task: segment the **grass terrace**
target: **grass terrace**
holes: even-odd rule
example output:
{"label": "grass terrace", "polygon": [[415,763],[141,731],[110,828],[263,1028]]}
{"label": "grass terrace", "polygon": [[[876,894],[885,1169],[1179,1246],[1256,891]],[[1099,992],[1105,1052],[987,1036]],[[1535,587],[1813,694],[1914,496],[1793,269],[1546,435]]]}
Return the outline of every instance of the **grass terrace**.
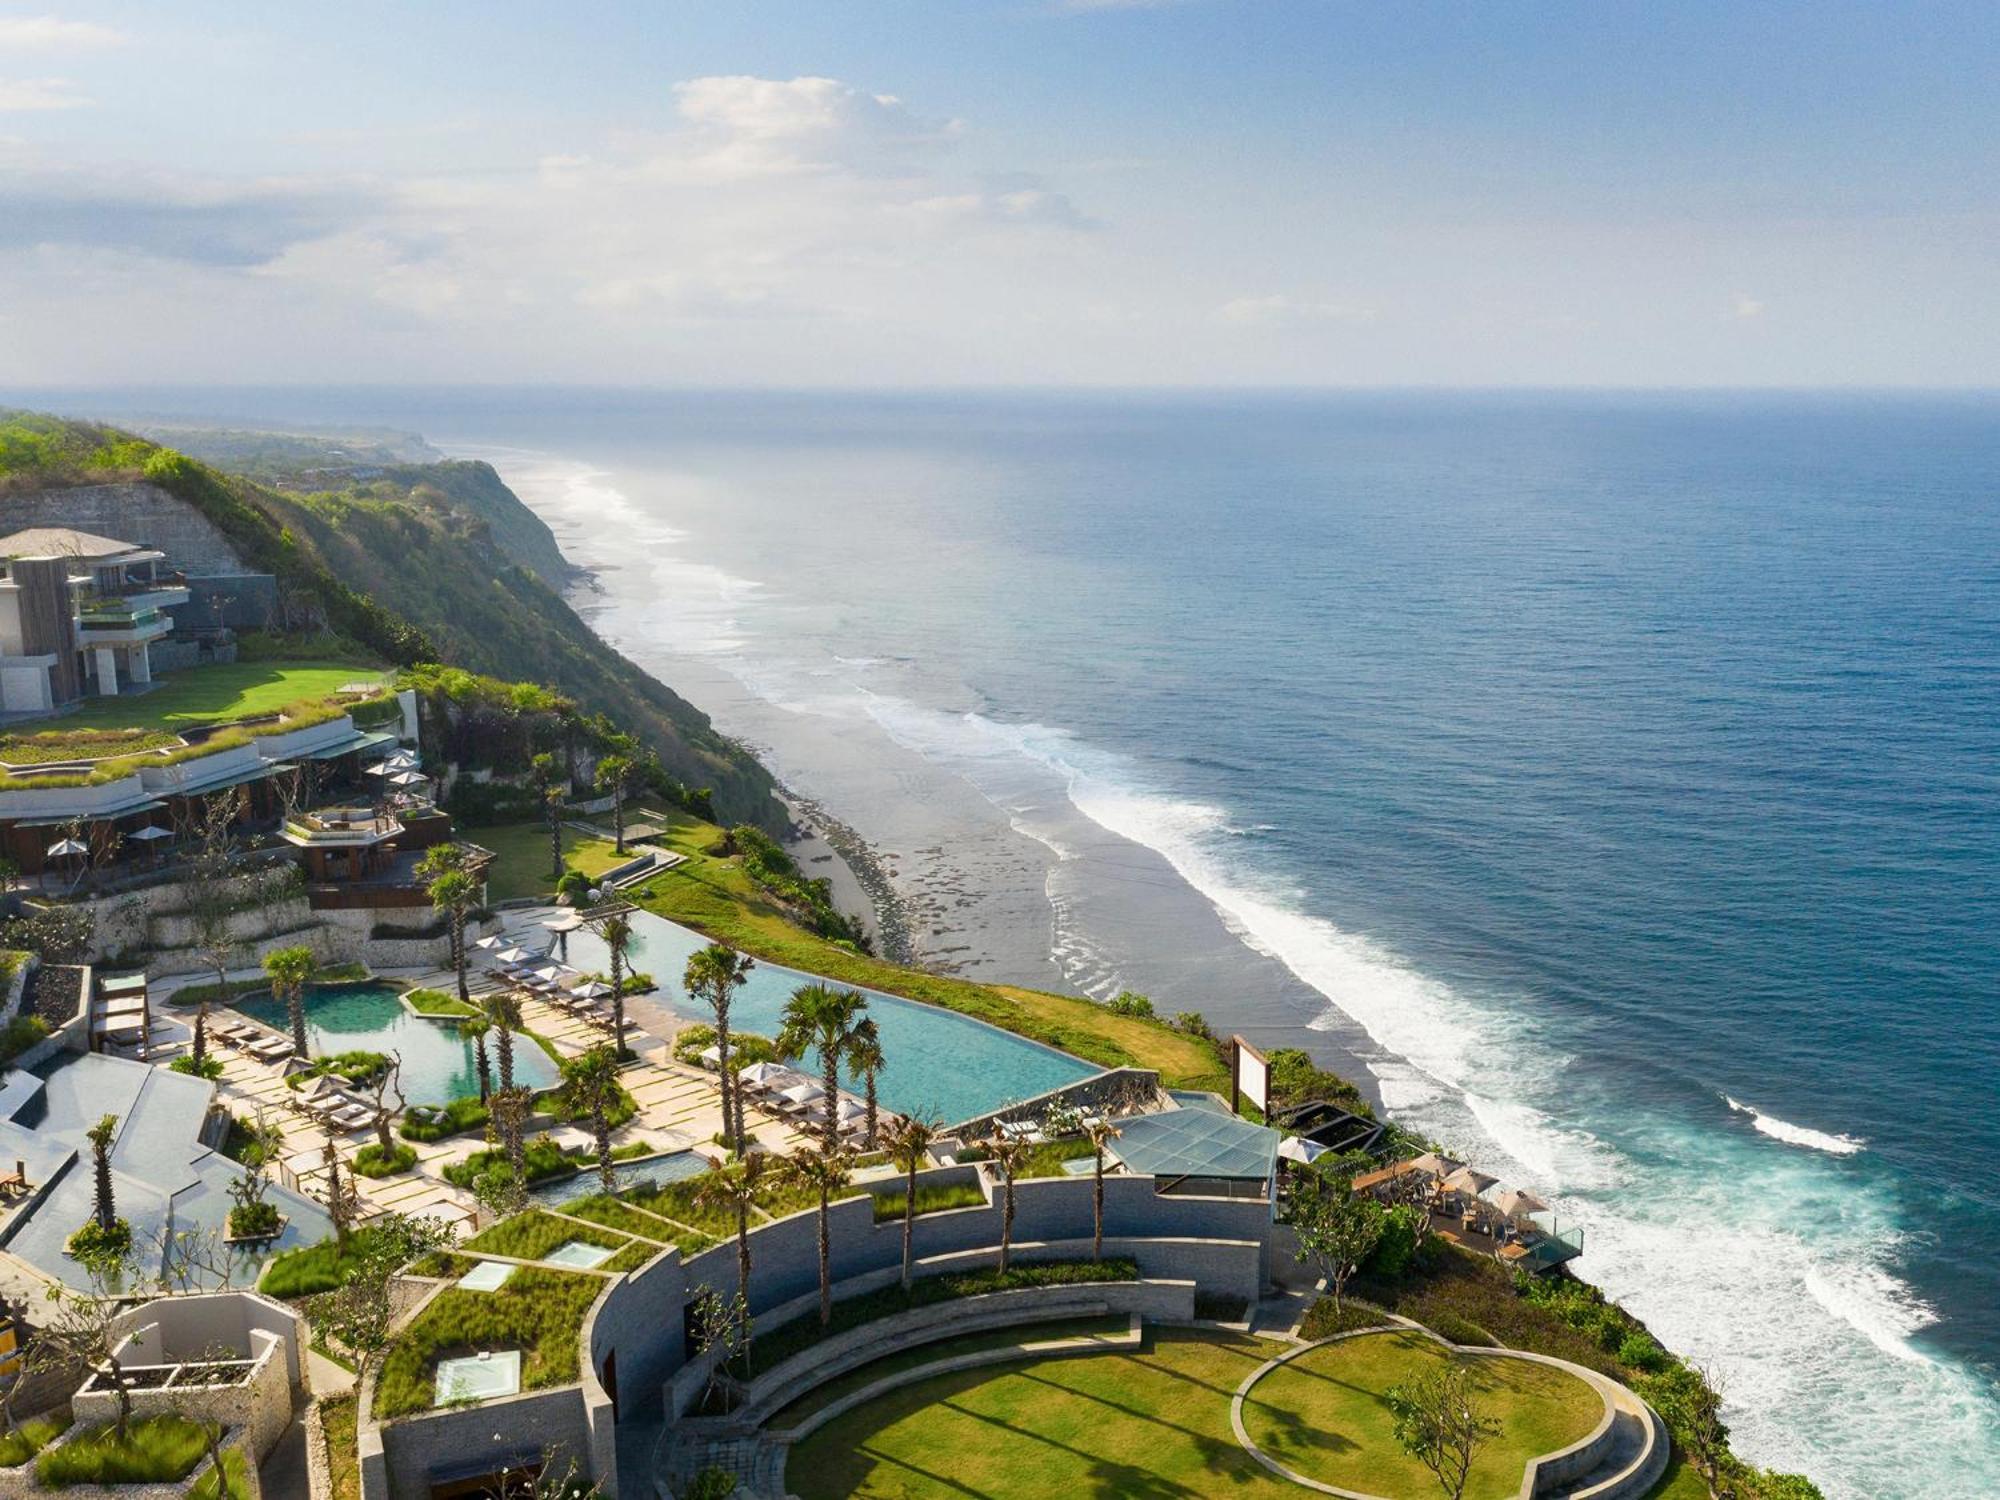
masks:
{"label": "grass terrace", "polygon": [[[697,1201],[706,1174],[669,1183],[632,1188],[619,1195],[622,1202],[718,1239],[734,1237],[736,1227],[733,1211],[711,1207]],[[753,1227],[818,1205],[816,1192],[781,1180],[767,1173],[757,1191],[751,1222]],[[865,1190],[855,1185],[835,1195],[835,1201],[861,1196]],[[731,1166],[720,1170],[741,1170]]]}
{"label": "grass terrace", "polygon": [[[548,898],[556,883],[549,877],[549,839],[546,825],[539,821],[479,827],[469,834],[497,856],[487,875],[489,898],[495,902],[518,898]],[[629,860],[633,856],[617,854],[613,841],[582,836],[574,828],[564,827],[563,847],[565,866],[593,878]]]}
{"label": "grass terrace", "polygon": [[37,1455],[68,1428],[70,1420],[44,1416],[31,1419],[0,1436],[0,1468],[18,1467]]}
{"label": "grass terrace", "polygon": [[59,733],[68,735],[91,730],[130,730],[170,732],[271,714],[296,705],[331,699],[348,685],[364,682],[379,686],[387,679],[383,670],[344,663],[255,661],[219,664],[185,670],[160,679],[154,690],[138,695],[87,699],[78,711],[61,719]]}
{"label": "grass terrace", "polygon": [[[916,1192],[915,1213],[919,1215],[970,1207],[984,1207],[988,1201],[985,1192],[975,1183],[950,1183],[920,1186]],[[900,1220],[904,1215],[909,1196],[906,1191],[876,1194],[873,1205],[874,1220],[878,1223]]]}
{"label": "grass terrace", "polygon": [[525,1391],[566,1385],[579,1378],[579,1339],[584,1317],[607,1283],[602,1276],[523,1266],[496,1292],[474,1292],[452,1287],[440,1291],[410,1323],[383,1362],[375,1394],[375,1414],[381,1421],[428,1409],[435,1403],[435,1375],[440,1360],[487,1351],[519,1350],[522,1354],[521,1388]]}
{"label": "grass terrace", "polygon": [[468,1253],[482,1253],[524,1260],[539,1260],[556,1248],[574,1240],[616,1251],[632,1243],[628,1236],[599,1229],[539,1210],[530,1210],[501,1222],[464,1242],[461,1248]]}
{"label": "grass terrace", "polygon": [[214,1428],[170,1414],[133,1419],[122,1442],[113,1424],[94,1425],[59,1446],[44,1449],[36,1461],[36,1477],[45,1485],[55,1489],[82,1484],[116,1485],[173,1482],[184,1478],[200,1464]]}

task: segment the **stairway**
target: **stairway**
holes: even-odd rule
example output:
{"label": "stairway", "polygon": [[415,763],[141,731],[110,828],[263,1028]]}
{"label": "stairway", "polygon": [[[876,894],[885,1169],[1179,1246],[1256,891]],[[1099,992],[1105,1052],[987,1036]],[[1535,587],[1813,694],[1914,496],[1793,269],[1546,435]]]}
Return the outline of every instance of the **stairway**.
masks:
{"label": "stairway", "polygon": [[1586,1474],[1539,1492],[1536,1500],[1637,1500],[1651,1489],[1664,1471],[1670,1457],[1671,1442],[1662,1420],[1642,1401],[1628,1392],[1615,1411],[1611,1439],[1597,1467]]}

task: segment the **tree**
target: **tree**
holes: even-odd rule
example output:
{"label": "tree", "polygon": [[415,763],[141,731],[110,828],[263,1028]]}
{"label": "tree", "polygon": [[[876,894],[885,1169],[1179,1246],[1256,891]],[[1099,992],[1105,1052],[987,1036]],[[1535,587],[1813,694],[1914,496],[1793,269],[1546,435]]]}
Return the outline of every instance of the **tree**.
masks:
{"label": "tree", "polygon": [[886,1065],[878,1027],[872,1018],[864,1018],[855,1025],[849,1049],[850,1067],[862,1075],[865,1089],[865,1113],[864,1150],[873,1151],[877,1145],[878,1113],[877,1075]]}
{"label": "tree", "polygon": [[1108,1122],[1100,1119],[1085,1127],[1085,1133],[1093,1151],[1093,1242],[1092,1259],[1094,1263],[1101,1261],[1104,1217],[1104,1175],[1105,1155],[1107,1144],[1122,1133]]}
{"label": "tree", "polygon": [[912,1114],[892,1123],[885,1134],[885,1145],[892,1161],[905,1172],[906,1180],[906,1199],[903,1219],[900,1285],[907,1294],[911,1284],[913,1255],[913,1229],[916,1212],[916,1179],[939,1132],[940,1123],[934,1119]]}
{"label": "tree", "polygon": [[562,1068],[569,1103],[572,1109],[586,1116],[595,1141],[601,1180],[605,1193],[614,1192],[616,1185],[609,1114],[619,1095],[618,1060],[610,1048],[599,1046],[563,1063]]}
{"label": "tree", "polygon": [[474,1043],[476,1075],[481,1106],[488,1104],[492,1091],[492,1070],[487,1038],[493,1027],[489,1017],[483,1013],[467,1017],[458,1024],[459,1036]]}
{"label": "tree", "polygon": [[133,1267],[129,1245],[123,1252],[94,1256],[84,1263],[91,1285],[83,1291],[54,1280],[47,1288],[48,1314],[29,1350],[30,1367],[37,1370],[81,1368],[104,1376],[119,1402],[115,1427],[121,1443],[126,1437],[131,1415],[130,1384],[117,1353],[126,1337],[119,1322],[124,1304],[114,1288],[125,1283]]}
{"label": "tree", "polygon": [[550,844],[551,862],[550,880],[560,879],[564,869],[562,850],[562,816],[567,793],[566,778],[559,779],[559,770],[554,755],[545,752],[534,755],[531,762],[531,772],[543,810]]}
{"label": "tree", "polygon": [[468,915],[479,906],[481,884],[471,871],[468,851],[454,843],[441,843],[430,848],[416,866],[415,873],[425,884],[434,909],[446,915],[449,920],[452,958],[456,974],[458,998],[463,1003],[470,1004],[466,926]]}
{"label": "tree", "polygon": [[496,990],[485,998],[486,1015],[495,1029],[496,1050],[501,1094],[514,1088],[513,1061],[513,1035],[521,1024],[520,1000],[517,994],[510,990]]}
{"label": "tree", "polygon": [[[386,1162],[394,1162],[395,1145],[390,1128],[407,1103],[400,1088],[400,1051],[389,1053],[389,1063],[376,1074],[369,1106],[380,1152]],[[394,1103],[388,1102],[392,1094]]]}
{"label": "tree", "polygon": [[1473,1405],[1470,1366],[1463,1357],[1453,1355],[1408,1381],[1391,1388],[1384,1397],[1394,1419],[1394,1433],[1402,1450],[1430,1468],[1449,1500],[1462,1500],[1477,1448],[1501,1430],[1497,1422],[1482,1416]]}
{"label": "tree", "polygon": [[998,1269],[1003,1276],[1009,1267],[1012,1231],[1015,1214],[1015,1178],[1029,1151],[1026,1143],[997,1132],[987,1145],[992,1159],[1001,1172],[1003,1181],[1003,1206],[1002,1235],[999,1250]]}
{"label": "tree", "polygon": [[696,1189],[696,1200],[701,1206],[730,1213],[735,1219],[738,1257],[738,1302],[742,1310],[743,1322],[740,1334],[740,1347],[747,1361],[751,1340],[749,1316],[749,1284],[752,1267],[750,1232],[750,1218],[767,1166],[768,1158],[760,1153],[746,1157],[738,1170],[719,1169],[706,1174]]}
{"label": "tree", "polygon": [[[234,827],[240,804],[241,788],[202,799],[193,815],[193,831],[197,841],[187,889],[195,952],[215,977],[215,994],[219,999],[228,995],[227,975],[230,964],[240,945],[230,930],[238,894],[232,874],[235,858]],[[206,1059],[210,999],[206,993],[199,995],[192,1031],[191,1054],[198,1065]]]}
{"label": "tree", "polygon": [[730,1032],[730,1010],[735,991],[745,983],[754,966],[753,960],[720,944],[711,944],[688,957],[682,981],[687,994],[706,1004],[714,1015],[721,1084],[724,1133],[737,1156],[743,1154],[746,1132],[742,1115],[741,1089],[732,1064]]}
{"label": "tree", "polygon": [[293,1055],[303,1060],[309,1058],[304,1005],[304,989],[317,965],[311,948],[299,945],[277,949],[266,956],[262,965],[273,989],[286,1003],[293,1045]]}
{"label": "tree", "polygon": [[1721,1417],[1722,1397],[1719,1381],[1704,1366],[1689,1364],[1646,1383],[1645,1394],[1658,1410],[1703,1481],[1712,1500],[1720,1493],[1724,1464],[1728,1454],[1728,1430]]}
{"label": "tree", "polygon": [[491,1097],[490,1112],[505,1152],[508,1167],[517,1181],[525,1184],[524,1140],[526,1123],[532,1111],[533,1092],[527,1088],[510,1086],[502,1088]]}
{"label": "tree", "polygon": [[783,1012],[780,1032],[774,1043],[777,1054],[788,1059],[801,1058],[808,1050],[817,1050],[822,1065],[824,1097],[823,1106],[822,1150],[831,1157],[839,1148],[837,1109],[840,1065],[847,1060],[853,1043],[854,1029],[866,1009],[866,999],[854,990],[837,990],[822,984],[807,984],[794,991]]}
{"label": "tree", "polygon": [[52,905],[6,922],[0,945],[10,949],[31,951],[39,955],[45,963],[56,965],[80,964],[89,957],[95,935],[95,917],[93,909],[86,905]]}
{"label": "tree", "polygon": [[93,1171],[93,1221],[100,1233],[106,1235],[112,1234],[118,1221],[115,1205],[113,1177],[110,1158],[117,1134],[119,1119],[118,1115],[107,1113],[85,1133],[92,1149]]}
{"label": "tree", "polygon": [[1293,1176],[1287,1218],[1299,1242],[1298,1260],[1312,1262],[1327,1283],[1338,1314],[1346,1284],[1381,1236],[1385,1210],[1370,1198],[1354,1194],[1346,1180],[1324,1178],[1313,1172]]}
{"label": "tree", "polygon": [[818,1260],[820,1287],[820,1323],[825,1328],[831,1317],[830,1203],[833,1195],[847,1185],[852,1167],[852,1154],[836,1149],[818,1152],[802,1148],[784,1158],[784,1170],[789,1181],[815,1192],[817,1199]]}
{"label": "tree", "polygon": [[615,1053],[621,1060],[625,1054],[625,957],[634,933],[629,916],[622,908],[604,915],[596,925],[607,947],[612,1012],[610,1023]]}
{"label": "tree", "polygon": [[389,1285],[400,1268],[412,1260],[453,1243],[452,1227],[437,1218],[415,1218],[388,1211],[371,1223],[369,1235],[357,1238],[346,1281],[339,1288],[310,1298],[306,1304],[312,1327],[338,1341],[355,1357],[357,1389],[365,1389],[370,1366],[387,1349],[396,1312]]}
{"label": "tree", "polygon": [[241,1170],[227,1189],[234,1203],[228,1217],[231,1234],[238,1239],[251,1239],[278,1232],[280,1218],[277,1209],[266,1201],[269,1167],[282,1150],[283,1134],[260,1112],[247,1129],[249,1139],[240,1159]]}
{"label": "tree", "polygon": [[329,1136],[323,1147],[325,1178],[320,1195],[334,1229],[338,1254],[344,1256],[348,1250],[352,1227],[361,1207],[359,1190],[351,1172],[343,1179],[340,1160],[334,1141]]}
{"label": "tree", "polygon": [[625,799],[629,792],[636,769],[630,759],[621,755],[605,755],[598,763],[595,772],[595,786],[602,792],[606,792],[612,797],[615,852],[621,856],[625,854]]}

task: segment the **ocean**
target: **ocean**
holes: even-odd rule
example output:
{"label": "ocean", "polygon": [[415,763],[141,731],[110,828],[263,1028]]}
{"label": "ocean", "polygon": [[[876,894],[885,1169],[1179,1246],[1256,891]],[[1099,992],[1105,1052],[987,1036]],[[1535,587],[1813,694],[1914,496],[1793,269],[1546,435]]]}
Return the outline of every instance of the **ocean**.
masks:
{"label": "ocean", "polygon": [[925,956],[968,973],[1110,994],[1129,987],[1271,1045],[1303,1044],[1356,1075],[1395,1117],[1550,1201],[1586,1238],[1579,1268],[1719,1379],[1739,1451],[1758,1463],[1807,1471],[1835,1498],[2000,1494],[2000,402],[1989,396],[1433,394],[603,395],[487,391],[310,401],[272,392],[264,416],[389,421],[493,462],[594,577],[573,599],[605,635],[763,752],[780,775],[874,843],[908,898]]}

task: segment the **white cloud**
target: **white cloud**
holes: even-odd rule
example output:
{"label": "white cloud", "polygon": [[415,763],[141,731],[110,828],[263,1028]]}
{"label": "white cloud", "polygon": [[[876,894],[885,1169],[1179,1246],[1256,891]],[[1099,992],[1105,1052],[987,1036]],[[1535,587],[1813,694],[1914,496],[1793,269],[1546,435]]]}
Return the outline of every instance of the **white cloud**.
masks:
{"label": "white cloud", "polygon": [[1740,291],[1735,295],[1733,303],[1733,317],[1742,320],[1755,319],[1761,317],[1767,308],[1765,302]]}
{"label": "white cloud", "polygon": [[96,23],[67,20],[51,15],[35,17],[0,17],[0,53],[100,50],[124,45],[129,39],[124,33]]}
{"label": "white cloud", "polygon": [[917,117],[894,95],[867,93],[835,79],[807,76],[778,80],[726,74],[689,80],[675,86],[679,115],[692,132],[692,138],[666,142],[666,153],[710,174],[724,176],[819,169],[838,164],[857,170],[882,165],[883,159],[949,139],[960,129],[956,122],[932,122]]}
{"label": "white cloud", "polygon": [[0,80],[0,112],[19,112],[64,110],[88,106],[95,101],[78,92],[74,81],[64,78]]}
{"label": "white cloud", "polygon": [[1376,313],[1368,307],[1323,301],[1299,300],[1282,294],[1233,298],[1216,308],[1212,316],[1216,322],[1243,327],[1277,327],[1324,321],[1371,321]]}

